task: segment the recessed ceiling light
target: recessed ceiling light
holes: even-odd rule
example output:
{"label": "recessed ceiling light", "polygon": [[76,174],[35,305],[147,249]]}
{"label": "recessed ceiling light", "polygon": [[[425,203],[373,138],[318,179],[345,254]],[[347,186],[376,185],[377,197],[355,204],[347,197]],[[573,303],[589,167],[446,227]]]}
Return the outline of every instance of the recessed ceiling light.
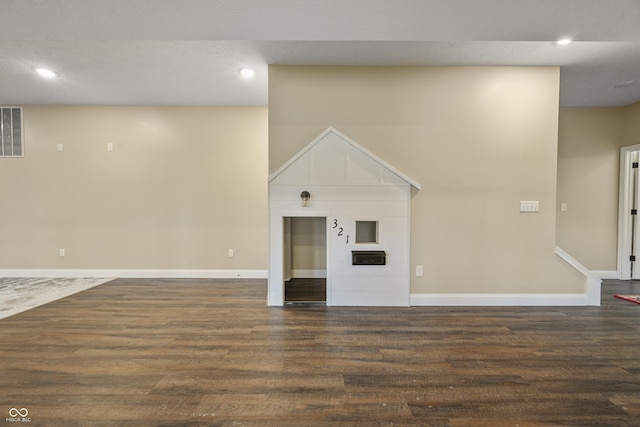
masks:
{"label": "recessed ceiling light", "polygon": [[557,45],[564,46],[572,43],[572,40],[567,38],[563,38],[565,39],[561,39],[556,42]]}
{"label": "recessed ceiling light", "polygon": [[634,80],[631,80],[622,82],[619,83],[614,85],[614,88],[622,88],[630,86],[636,83],[636,81]]}
{"label": "recessed ceiling light", "polygon": [[253,69],[248,68],[244,68],[240,70],[240,74],[245,78],[250,78],[254,77],[256,73],[255,72]]}
{"label": "recessed ceiling light", "polygon": [[47,78],[52,78],[56,76],[56,74],[52,71],[48,69],[44,68],[39,68],[35,71],[41,76]]}

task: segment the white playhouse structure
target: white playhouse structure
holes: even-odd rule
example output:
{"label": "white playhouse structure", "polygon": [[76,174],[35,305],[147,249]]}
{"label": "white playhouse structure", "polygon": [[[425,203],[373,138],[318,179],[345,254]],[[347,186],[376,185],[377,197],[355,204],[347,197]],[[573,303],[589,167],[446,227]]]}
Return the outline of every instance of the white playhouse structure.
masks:
{"label": "white playhouse structure", "polygon": [[269,177],[270,244],[268,287],[268,306],[280,306],[284,304],[284,283],[291,276],[287,247],[289,222],[292,218],[311,217],[322,219],[326,229],[326,243],[323,248],[326,259],[323,271],[326,276],[326,304],[334,306],[410,306],[410,209],[412,189],[420,190],[420,185],[331,126]]}

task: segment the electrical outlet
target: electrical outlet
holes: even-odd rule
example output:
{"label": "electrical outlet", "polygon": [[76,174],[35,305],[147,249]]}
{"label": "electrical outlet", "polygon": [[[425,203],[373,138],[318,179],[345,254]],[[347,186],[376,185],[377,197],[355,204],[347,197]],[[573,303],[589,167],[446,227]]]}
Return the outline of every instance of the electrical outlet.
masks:
{"label": "electrical outlet", "polygon": [[566,212],[567,210],[567,203],[561,203],[561,212]]}
{"label": "electrical outlet", "polygon": [[58,152],[62,152],[63,150],[63,145],[62,143],[58,143],[57,146],[57,150]]}
{"label": "electrical outlet", "polygon": [[228,252],[228,257],[234,257],[234,251],[233,249],[229,249]]}
{"label": "electrical outlet", "polygon": [[60,248],[59,251],[59,255],[60,257],[64,257],[66,256],[66,252],[64,248]]}
{"label": "electrical outlet", "polygon": [[113,143],[108,143],[107,146],[107,151],[109,151],[109,152],[113,151],[114,147]]}
{"label": "electrical outlet", "polygon": [[424,269],[423,271],[423,266],[419,265],[420,266],[416,266],[416,276],[418,277],[422,277],[423,275]]}

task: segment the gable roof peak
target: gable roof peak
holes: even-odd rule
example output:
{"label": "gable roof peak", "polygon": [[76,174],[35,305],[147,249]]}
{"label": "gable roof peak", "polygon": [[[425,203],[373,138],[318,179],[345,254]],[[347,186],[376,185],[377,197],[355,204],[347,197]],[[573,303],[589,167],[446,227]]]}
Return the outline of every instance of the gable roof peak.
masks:
{"label": "gable roof peak", "polygon": [[419,190],[421,189],[421,185],[416,181],[412,179],[371,152],[332,126],[329,126],[308,144],[271,175],[269,177],[268,181],[270,182],[287,169],[301,157],[312,149],[316,145],[325,139],[327,135],[333,133],[348,144],[361,152],[411,185],[413,187]]}

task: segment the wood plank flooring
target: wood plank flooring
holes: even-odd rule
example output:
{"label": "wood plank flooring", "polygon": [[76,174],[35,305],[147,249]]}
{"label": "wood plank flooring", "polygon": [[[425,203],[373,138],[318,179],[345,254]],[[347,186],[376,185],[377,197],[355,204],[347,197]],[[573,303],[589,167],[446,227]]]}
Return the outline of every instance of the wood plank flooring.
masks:
{"label": "wood plank flooring", "polygon": [[[613,293],[640,293],[639,282],[606,282],[602,307],[476,307],[350,308],[311,306],[266,307],[266,281],[166,280],[120,279],[0,321],[0,424],[41,426],[475,426],[479,427],[586,426],[640,426],[640,305],[612,298]],[[27,409],[30,423],[9,423],[11,408]]]}
{"label": "wood plank flooring", "polygon": [[291,302],[295,303],[306,302],[326,302],[326,279],[322,278],[295,278],[285,282],[285,302]]}

